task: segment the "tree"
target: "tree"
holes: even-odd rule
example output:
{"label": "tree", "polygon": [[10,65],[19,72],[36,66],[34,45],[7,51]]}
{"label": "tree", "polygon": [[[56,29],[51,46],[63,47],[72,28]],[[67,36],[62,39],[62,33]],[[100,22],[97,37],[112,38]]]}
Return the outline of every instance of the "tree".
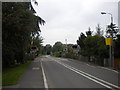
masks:
{"label": "tree", "polygon": [[112,24],[108,25],[107,26],[106,34],[108,34],[108,36],[115,38],[116,38],[116,36],[119,31],[118,26],[117,28],[116,24],[110,23]]}
{"label": "tree", "polygon": [[89,28],[89,30],[86,34],[87,34],[87,38],[82,32],[80,35],[79,40],[77,40],[77,44],[80,46],[80,50],[79,54],[85,56],[87,56],[89,61],[90,61],[92,57],[93,60],[91,61],[95,61],[94,62],[99,64],[102,65],[103,63],[104,58],[108,58],[108,53],[109,55],[108,48],[105,44],[105,38],[102,36],[97,35],[93,36],[91,36],[91,32]]}
{"label": "tree", "polygon": [[82,51],[84,50],[85,46],[84,40],[86,37],[84,33],[81,33],[79,39],[78,38],[77,43],[80,47],[80,52],[79,53],[83,55]]}
{"label": "tree", "polygon": [[91,36],[86,38],[84,41],[85,45],[84,52],[83,52],[85,56],[88,56],[90,60],[90,57],[94,57],[94,62],[99,64],[102,65],[103,65],[103,62],[104,58],[108,58],[108,54],[109,54],[107,46],[105,45],[105,41],[104,37],[96,35],[95,36]]}
{"label": "tree", "polygon": [[86,31],[87,38],[89,36],[92,36],[92,32],[90,27],[89,26],[88,31]]}
{"label": "tree", "polygon": [[52,51],[52,46],[49,44],[48,43],[45,47],[45,51],[47,55],[50,55]]}
{"label": "tree", "polygon": [[43,42],[43,38],[39,36],[37,36],[33,38],[32,43],[33,46],[41,47]]}
{"label": "tree", "polygon": [[115,46],[114,51],[115,57],[120,58],[120,48],[119,50],[120,44],[120,33],[119,35],[118,33],[117,38],[115,41],[115,45],[114,48]]}
{"label": "tree", "polygon": [[65,49],[65,44],[64,46],[61,42],[57,41],[53,46],[52,51],[54,56],[61,57],[63,53],[63,52]]}
{"label": "tree", "polygon": [[96,35],[101,36],[103,36],[103,29],[102,31],[99,23],[96,28]]}
{"label": "tree", "polygon": [[35,0],[31,0],[37,5],[38,5],[38,2]]}
{"label": "tree", "polygon": [[38,48],[38,51],[36,52],[38,57],[39,53],[40,55],[40,51],[42,47],[43,39],[42,37],[38,36],[34,37],[32,40],[32,44],[31,45]]}
{"label": "tree", "polygon": [[46,22],[43,19],[37,16],[36,17],[32,8],[31,10],[32,6],[30,2],[11,2],[9,3],[2,3],[2,34],[3,38],[2,43],[3,49],[2,53],[3,51],[2,57],[3,55],[3,67],[7,67],[15,64],[15,62],[20,63],[24,63],[24,60],[25,54],[27,51],[31,43],[31,35],[33,35],[33,37],[39,35],[39,33],[41,30],[39,28],[39,24],[43,24]]}
{"label": "tree", "polygon": [[56,42],[53,46],[53,53],[63,51],[63,44],[62,43],[58,41],[59,42]]}

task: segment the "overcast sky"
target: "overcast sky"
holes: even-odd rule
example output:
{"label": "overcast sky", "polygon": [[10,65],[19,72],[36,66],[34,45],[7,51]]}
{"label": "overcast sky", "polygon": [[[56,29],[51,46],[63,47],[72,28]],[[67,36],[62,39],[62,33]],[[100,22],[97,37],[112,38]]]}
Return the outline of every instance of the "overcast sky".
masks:
{"label": "overcast sky", "polygon": [[87,28],[91,27],[91,30],[95,32],[95,31],[97,24],[101,24],[100,25],[105,31],[107,23],[108,24],[110,24],[110,15],[101,15],[101,11],[104,11],[108,13],[112,13],[114,18],[114,24],[115,22],[118,26],[118,1],[120,0],[37,0],[38,4],[38,6],[33,5],[37,13],[37,15],[44,19],[46,22],[47,23],[43,26],[40,26],[41,30],[42,30],[41,34],[44,39],[44,41],[43,45],[49,44],[54,45],[54,44],[56,41],[60,41],[64,44],[65,43],[65,39],[67,39],[67,43],[76,44],[76,41],[80,35],[81,32],[85,32],[84,33],[89,29]]}

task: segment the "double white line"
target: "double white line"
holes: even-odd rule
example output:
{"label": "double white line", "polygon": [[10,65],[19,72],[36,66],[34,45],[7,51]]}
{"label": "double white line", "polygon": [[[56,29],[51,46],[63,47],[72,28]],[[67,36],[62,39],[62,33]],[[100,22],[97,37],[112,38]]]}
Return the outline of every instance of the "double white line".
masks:
{"label": "double white line", "polygon": [[98,78],[94,76],[84,72],[80,70],[68,65],[61,62],[57,60],[53,60],[60,64],[69,69],[72,71],[73,71],[85,77],[86,78],[87,78],[103,86],[107,88],[109,88],[113,90],[115,89],[113,88],[117,89],[120,89],[120,87],[117,86],[113,84]]}

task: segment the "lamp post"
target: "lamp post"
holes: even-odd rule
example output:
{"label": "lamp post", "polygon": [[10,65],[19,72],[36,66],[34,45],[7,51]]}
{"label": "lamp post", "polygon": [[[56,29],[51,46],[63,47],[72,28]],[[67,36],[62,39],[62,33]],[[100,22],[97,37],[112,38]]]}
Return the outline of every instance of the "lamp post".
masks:
{"label": "lamp post", "polygon": [[113,25],[113,17],[111,13],[101,12],[101,14],[109,14],[111,17],[111,22]]}
{"label": "lamp post", "polygon": [[109,54],[110,58],[110,62],[109,62],[111,67],[114,67],[114,54],[113,41],[113,27],[112,29],[113,23],[113,17],[111,13],[102,12],[100,13],[104,15],[105,14],[109,14],[111,17],[111,35],[112,41],[112,45],[109,46],[110,48]]}

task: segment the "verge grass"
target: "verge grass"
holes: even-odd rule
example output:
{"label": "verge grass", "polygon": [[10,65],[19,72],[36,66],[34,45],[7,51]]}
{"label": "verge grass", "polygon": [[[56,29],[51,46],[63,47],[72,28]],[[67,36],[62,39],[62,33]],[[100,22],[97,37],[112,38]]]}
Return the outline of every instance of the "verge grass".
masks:
{"label": "verge grass", "polygon": [[0,86],[2,86],[2,73],[0,71]]}
{"label": "verge grass", "polygon": [[31,61],[26,62],[28,63],[17,65],[18,66],[8,68],[3,71],[2,76],[2,86],[6,86],[13,85],[17,84],[20,78],[28,67],[31,63]]}

